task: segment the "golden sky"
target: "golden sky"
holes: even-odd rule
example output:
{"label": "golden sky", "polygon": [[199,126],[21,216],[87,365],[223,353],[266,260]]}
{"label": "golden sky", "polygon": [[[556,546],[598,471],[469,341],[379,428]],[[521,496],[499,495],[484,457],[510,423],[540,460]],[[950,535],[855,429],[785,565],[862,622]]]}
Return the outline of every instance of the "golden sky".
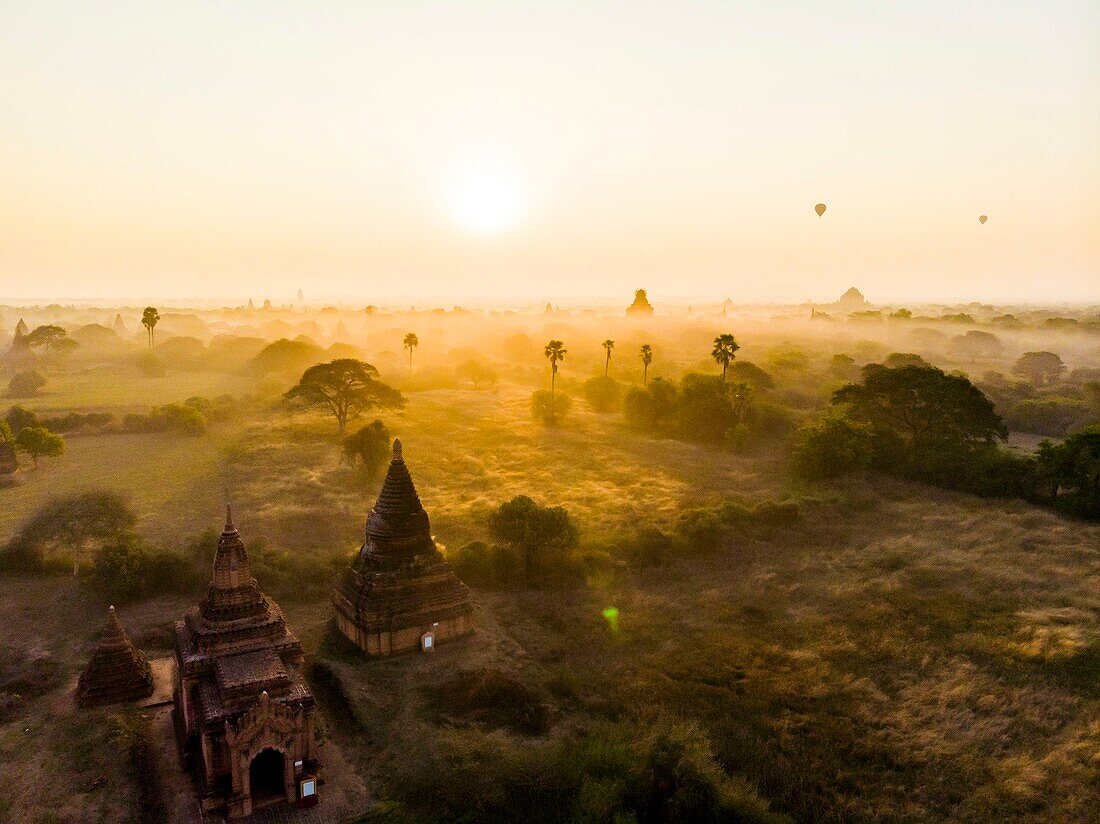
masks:
{"label": "golden sky", "polygon": [[314,299],[495,303],[518,300],[628,298],[633,287],[647,287],[654,301],[831,299],[855,283],[874,301],[967,300],[1100,301],[1100,10],[1098,2],[567,2],[61,3],[0,1],[0,298],[290,298],[301,286]]}

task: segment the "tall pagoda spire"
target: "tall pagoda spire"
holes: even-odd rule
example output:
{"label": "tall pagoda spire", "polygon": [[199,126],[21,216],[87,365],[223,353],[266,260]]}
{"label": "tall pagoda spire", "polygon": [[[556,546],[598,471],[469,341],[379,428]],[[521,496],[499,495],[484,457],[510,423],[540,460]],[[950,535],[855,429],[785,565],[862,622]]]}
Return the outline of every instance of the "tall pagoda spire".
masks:
{"label": "tall pagoda spire", "polygon": [[414,555],[435,552],[428,516],[419,498],[404,458],[400,439],[394,439],[392,459],[378,499],[368,517],[366,525],[366,541],[362,550],[373,555]]}

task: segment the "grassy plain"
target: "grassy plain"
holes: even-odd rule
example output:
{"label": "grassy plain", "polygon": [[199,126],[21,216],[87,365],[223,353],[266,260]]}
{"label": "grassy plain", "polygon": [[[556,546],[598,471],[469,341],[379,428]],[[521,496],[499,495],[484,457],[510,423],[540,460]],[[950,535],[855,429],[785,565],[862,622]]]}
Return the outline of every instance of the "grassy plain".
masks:
{"label": "grassy plain", "polygon": [[[478,631],[471,640],[429,656],[366,663],[336,652],[326,635],[331,609],[321,590],[282,600],[313,661],[326,659],[340,676],[356,724],[349,729],[328,703],[329,735],[351,766],[341,780],[360,782],[376,800],[392,793],[387,782],[441,734],[502,737],[533,747],[616,720],[687,719],[704,728],[724,769],[748,778],[774,806],[801,821],[1085,821],[1100,805],[1100,527],[1076,523],[1022,503],[983,500],[880,477],[809,491],[787,480],[781,445],[739,453],[642,435],[626,428],[618,414],[595,415],[578,396],[567,424],[550,430],[530,420],[530,385],[510,379],[477,391],[454,380],[437,389],[406,381],[407,409],[380,415],[403,446],[438,540],[450,548],[489,538],[484,517],[493,506],[520,493],[570,510],[590,548],[648,525],[671,531],[684,509],[798,497],[802,517],[783,525],[749,525],[667,565],[638,570],[614,563],[574,590],[474,591]],[[113,434],[72,436],[66,455],[0,490],[0,544],[49,495],[93,487],[115,488],[129,496],[145,537],[174,549],[219,523],[224,495],[232,497],[245,539],[265,538],[267,550],[328,568],[355,550],[378,485],[341,462],[334,421],[317,413],[289,414],[271,399],[199,436]],[[93,647],[106,605],[85,580],[0,578],[0,652],[9,658],[40,651],[57,662],[62,687],[29,698],[0,731],[0,818],[31,821],[107,821],[133,811],[135,777],[111,752],[112,713],[77,714],[66,691]],[[51,378],[50,394],[32,402],[37,409],[129,411],[197,395],[244,394],[253,384],[236,374],[191,371],[153,380],[94,371]],[[431,691],[464,671],[501,671],[541,697],[550,713],[546,732],[533,736],[439,716]],[[127,606],[121,615],[135,638],[151,655],[167,654],[169,625],[194,598],[174,595]],[[168,808],[174,820],[187,820],[183,803]],[[619,609],[615,627],[602,614],[609,605]]]}

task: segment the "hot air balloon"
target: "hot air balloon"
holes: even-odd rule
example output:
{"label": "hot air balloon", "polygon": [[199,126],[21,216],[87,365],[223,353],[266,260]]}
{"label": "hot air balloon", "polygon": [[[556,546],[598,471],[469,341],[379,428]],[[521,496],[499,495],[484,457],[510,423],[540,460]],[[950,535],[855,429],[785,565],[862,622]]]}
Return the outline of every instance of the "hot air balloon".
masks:
{"label": "hot air balloon", "polygon": [[984,214],[979,216],[979,221],[982,225],[983,224],[988,220],[987,215],[984,215]]}
{"label": "hot air balloon", "polygon": [[820,218],[826,210],[826,205],[823,203],[819,203],[815,205],[815,211]]}

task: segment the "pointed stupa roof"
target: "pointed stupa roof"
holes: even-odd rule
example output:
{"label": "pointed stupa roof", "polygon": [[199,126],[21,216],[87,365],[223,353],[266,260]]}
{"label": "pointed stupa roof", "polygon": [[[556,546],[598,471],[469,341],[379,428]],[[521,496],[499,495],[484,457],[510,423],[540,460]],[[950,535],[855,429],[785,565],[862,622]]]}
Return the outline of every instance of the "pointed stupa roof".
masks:
{"label": "pointed stupa roof", "polygon": [[110,606],[100,640],[96,650],[78,681],[77,696],[78,703],[85,707],[134,700],[152,695],[153,690],[153,680],[148,662],[145,657],[130,641],[116,613],[114,606]]}
{"label": "pointed stupa roof", "polygon": [[211,583],[206,597],[201,604],[202,616],[209,621],[225,621],[232,620],[261,612],[265,607],[263,595],[251,573],[246,548],[234,520],[231,504],[226,503],[226,523],[219,538],[213,564]]}
{"label": "pointed stupa roof", "polygon": [[17,321],[16,330],[17,334],[25,335],[29,332],[29,328],[24,319],[21,316],[18,322]]}
{"label": "pointed stupa roof", "polygon": [[366,525],[366,540],[362,551],[375,555],[410,555],[434,551],[435,545],[431,535],[429,518],[421,503],[403,456],[401,440],[394,439],[392,459],[377,502],[369,514]]}

